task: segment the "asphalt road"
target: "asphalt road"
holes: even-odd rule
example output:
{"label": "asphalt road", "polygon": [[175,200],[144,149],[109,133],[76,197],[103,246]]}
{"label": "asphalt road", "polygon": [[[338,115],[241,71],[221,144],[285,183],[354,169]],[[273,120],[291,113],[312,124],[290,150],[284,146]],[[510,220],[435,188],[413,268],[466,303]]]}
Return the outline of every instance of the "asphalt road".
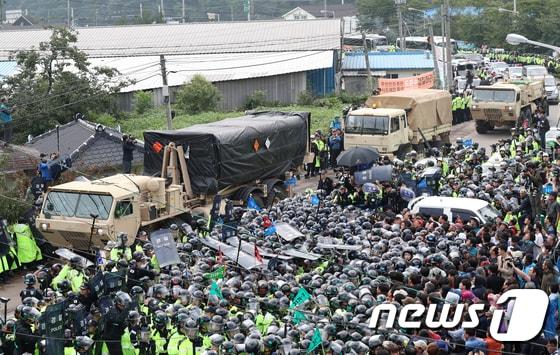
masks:
{"label": "asphalt road", "polygon": [[[510,127],[499,127],[483,135],[478,134],[475,129],[475,125],[474,121],[469,121],[455,126],[454,125],[451,134],[451,142],[453,143],[458,138],[472,138],[474,142],[478,142],[481,147],[485,147],[488,152],[490,149],[490,145],[497,142],[499,139],[508,138],[510,135]],[[551,127],[560,127],[560,109],[558,105],[550,106],[549,115],[549,120]]]}

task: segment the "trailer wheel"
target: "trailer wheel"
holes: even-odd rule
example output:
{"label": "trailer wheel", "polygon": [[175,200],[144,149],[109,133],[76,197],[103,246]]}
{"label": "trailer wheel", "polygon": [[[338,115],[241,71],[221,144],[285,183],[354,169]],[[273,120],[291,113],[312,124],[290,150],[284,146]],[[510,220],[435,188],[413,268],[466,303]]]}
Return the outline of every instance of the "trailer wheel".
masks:
{"label": "trailer wheel", "polygon": [[264,198],[262,193],[258,192],[259,193],[253,193],[253,198],[258,206],[263,209],[267,208],[268,206],[265,202],[265,198]]}
{"label": "trailer wheel", "polygon": [[250,195],[252,195],[255,201],[259,207],[264,208],[266,207],[266,199],[264,198],[262,190],[255,186],[247,186],[240,189],[235,195],[237,199],[243,201],[243,206],[247,207],[247,201]]}

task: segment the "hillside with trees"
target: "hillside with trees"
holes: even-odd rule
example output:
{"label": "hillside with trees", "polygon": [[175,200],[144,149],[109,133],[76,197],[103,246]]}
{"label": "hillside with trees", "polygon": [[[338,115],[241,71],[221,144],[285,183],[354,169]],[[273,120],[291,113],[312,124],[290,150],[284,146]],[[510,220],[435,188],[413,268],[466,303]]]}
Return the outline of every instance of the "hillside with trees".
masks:
{"label": "hillside with trees", "polygon": [[[74,10],[75,25],[82,26],[126,24],[160,22],[161,18],[159,10],[161,0],[70,0],[70,5]],[[244,10],[244,0],[185,0],[185,16],[187,22],[193,22],[208,21],[207,12],[219,14],[220,21],[239,21],[246,20],[247,16]],[[22,9],[27,11],[29,16],[45,24],[64,24],[67,20],[67,2],[60,0],[0,0],[4,2],[4,10]],[[323,0],[252,0],[252,18],[256,20],[265,20],[276,19],[286,12],[297,6],[323,4]],[[163,0],[164,8],[164,14],[167,19],[182,20],[182,0]],[[340,4],[340,0],[327,0],[328,4]],[[346,0],[346,4],[355,2]],[[139,15],[142,7],[142,17]]]}

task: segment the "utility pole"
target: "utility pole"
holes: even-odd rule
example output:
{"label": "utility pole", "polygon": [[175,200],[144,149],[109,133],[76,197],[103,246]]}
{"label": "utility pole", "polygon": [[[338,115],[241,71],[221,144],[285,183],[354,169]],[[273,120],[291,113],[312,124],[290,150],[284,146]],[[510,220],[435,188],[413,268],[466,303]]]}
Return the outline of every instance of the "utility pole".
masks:
{"label": "utility pole", "polygon": [[446,57],[447,59],[446,66],[448,85],[449,91],[453,86],[452,60],[451,47],[451,34],[450,21],[449,4],[449,0],[444,0],[445,14],[445,26],[446,32],[445,36],[446,46]]}
{"label": "utility pole", "polygon": [[323,2],[323,9],[324,17],[327,18],[327,1],[325,0]]}
{"label": "utility pole", "polygon": [[[449,90],[448,89],[447,73],[446,66],[446,51],[444,47],[442,45],[441,55],[443,79],[443,89]],[[442,41],[444,40],[445,36],[445,11],[444,5],[442,4],[440,9],[441,17],[441,37]],[[434,42],[434,47],[435,45],[435,40]]]}
{"label": "utility pole", "polygon": [[72,6],[71,11],[71,28],[74,28],[75,27],[74,18],[74,9]]}
{"label": "utility pole", "polygon": [[140,15],[140,19],[143,19],[143,6],[141,2],[139,5]]}
{"label": "utility pole", "polygon": [[248,17],[248,21],[251,21],[251,10],[252,2],[251,0],[247,0],[248,2],[248,9],[247,13]]}
{"label": "utility pole", "polygon": [[338,61],[339,75],[338,80],[337,91],[339,94],[342,90],[342,81],[343,79],[341,67],[342,68],[343,51],[344,47],[344,36],[345,32],[344,31],[345,23],[344,18],[342,18],[340,24],[340,46],[338,56]]}
{"label": "utility pole", "polygon": [[362,32],[362,38],[364,50],[365,61],[367,73],[368,94],[368,95],[372,95],[373,93],[373,83],[372,79],[371,70],[369,59],[369,49],[367,43],[366,36],[364,32]]}
{"label": "utility pole", "polygon": [[164,99],[163,103],[164,103],[166,107],[167,127],[168,131],[172,129],[172,119],[171,110],[170,97],[168,83],[167,78],[166,63],[164,55],[160,55],[160,62],[162,79],[163,83],[162,90],[162,94]]}
{"label": "utility pole", "polygon": [[163,0],[160,0],[160,9],[161,13],[162,21],[165,21],[165,14]]}
{"label": "utility pole", "polygon": [[185,0],[182,0],[182,23],[185,23],[186,19],[185,18]]}
{"label": "utility pole", "polygon": [[67,24],[68,28],[71,28],[71,15],[70,10],[71,12],[70,7],[70,0],[67,0]]}
{"label": "utility pole", "polygon": [[399,46],[402,51],[406,51],[406,39],[404,35],[403,27],[403,23],[402,10],[401,5],[406,4],[406,0],[395,0],[395,4],[397,7],[397,11],[399,26]]}
{"label": "utility pole", "polygon": [[95,26],[98,26],[98,9],[95,9]]}
{"label": "utility pole", "polygon": [[441,84],[439,76],[439,71],[438,62],[436,54],[436,48],[434,38],[433,25],[431,22],[430,25],[428,29],[429,31],[429,35],[431,39],[431,53],[433,58],[434,66],[434,70],[435,84],[436,82],[435,88],[438,88],[437,89],[441,88]]}

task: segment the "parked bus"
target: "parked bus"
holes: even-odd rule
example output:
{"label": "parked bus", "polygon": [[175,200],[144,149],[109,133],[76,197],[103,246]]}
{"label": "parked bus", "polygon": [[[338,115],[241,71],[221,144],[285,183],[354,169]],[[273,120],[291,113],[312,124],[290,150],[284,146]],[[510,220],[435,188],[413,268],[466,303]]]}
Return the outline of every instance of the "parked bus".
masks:
{"label": "parked bus", "polygon": [[[431,50],[431,46],[430,44],[429,37],[421,36],[415,36],[411,37],[405,37],[406,50]],[[434,36],[434,42],[436,46],[441,47],[445,47],[445,38],[440,36]],[[454,39],[450,39],[451,45],[452,46],[451,53],[453,55],[457,53],[458,49],[456,41]],[[399,37],[397,40],[397,47],[401,48],[401,40]]]}
{"label": "parked bus", "polygon": [[[379,50],[383,50],[387,48],[388,44],[386,36],[381,35],[377,34],[366,34],[366,39],[367,45],[370,50],[375,48]],[[354,33],[356,34],[345,35],[343,44],[351,49],[363,48],[363,39],[361,33]]]}

